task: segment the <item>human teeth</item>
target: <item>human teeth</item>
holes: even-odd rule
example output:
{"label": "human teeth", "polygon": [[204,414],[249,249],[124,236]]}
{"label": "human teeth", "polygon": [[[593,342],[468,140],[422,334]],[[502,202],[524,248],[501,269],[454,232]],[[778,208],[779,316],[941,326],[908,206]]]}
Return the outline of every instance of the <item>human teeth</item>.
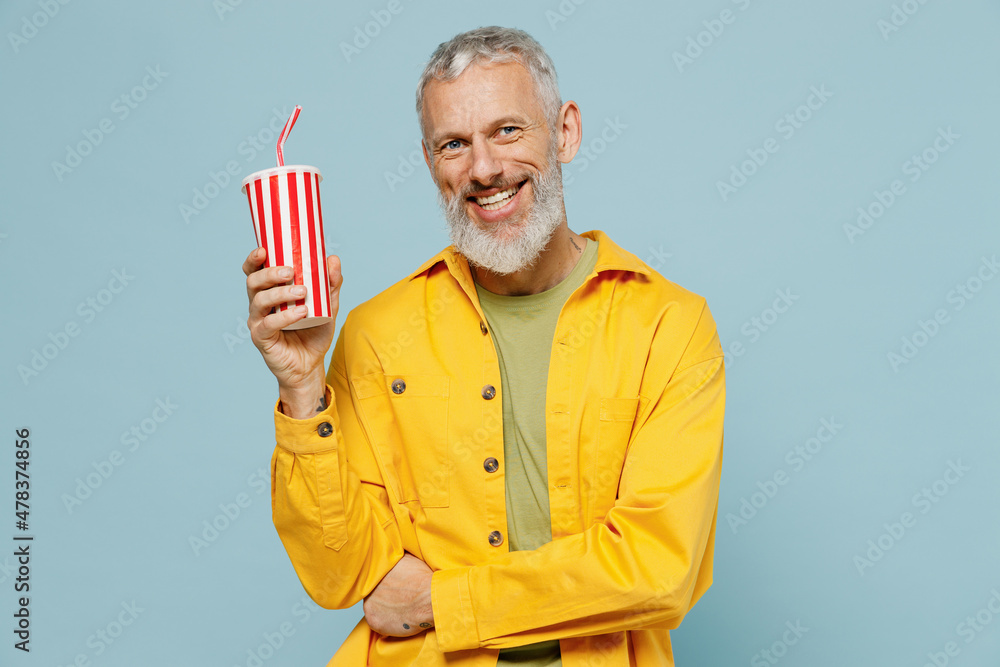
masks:
{"label": "human teeth", "polygon": [[476,197],[476,202],[486,210],[494,210],[501,207],[505,204],[507,199],[511,198],[519,189],[517,185],[508,189],[487,197]]}

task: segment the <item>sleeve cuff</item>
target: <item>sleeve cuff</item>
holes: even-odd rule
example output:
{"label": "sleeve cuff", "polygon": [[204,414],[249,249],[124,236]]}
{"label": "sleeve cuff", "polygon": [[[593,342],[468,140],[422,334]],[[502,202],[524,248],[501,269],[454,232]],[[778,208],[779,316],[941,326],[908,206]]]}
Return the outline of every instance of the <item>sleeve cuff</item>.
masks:
{"label": "sleeve cuff", "polygon": [[339,420],[331,387],[327,383],[326,390],[329,397],[328,406],[325,410],[307,419],[294,419],[282,413],[279,408],[280,400],[275,402],[274,413],[276,445],[292,453],[303,454],[318,453],[337,449],[340,430]]}
{"label": "sleeve cuff", "polygon": [[469,583],[469,568],[456,568],[445,570],[438,570],[432,574],[432,606],[437,643],[441,651],[446,652],[480,648],[480,641],[474,611],[471,602]]}

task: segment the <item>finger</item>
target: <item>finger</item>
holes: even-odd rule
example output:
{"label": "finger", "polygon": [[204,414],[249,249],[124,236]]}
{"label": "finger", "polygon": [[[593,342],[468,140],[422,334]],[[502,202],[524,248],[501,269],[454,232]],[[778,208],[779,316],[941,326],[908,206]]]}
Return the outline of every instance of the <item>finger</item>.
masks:
{"label": "finger", "polygon": [[343,278],[341,268],[340,258],[334,255],[327,258],[327,268],[329,288],[329,298],[331,313],[335,319],[339,311],[339,295],[340,289],[343,283]]}
{"label": "finger", "polygon": [[254,326],[248,325],[250,329],[252,338],[260,343],[265,344],[277,338],[278,334],[287,326],[304,318],[308,310],[306,306],[297,306],[284,311],[276,311],[259,319]]}
{"label": "finger", "polygon": [[278,267],[270,267],[256,271],[248,275],[247,280],[247,289],[249,298],[252,300],[258,292],[269,289],[276,286],[283,285],[293,279],[293,271],[291,267],[283,266]]}
{"label": "finger", "polygon": [[271,310],[283,304],[297,301],[306,297],[308,288],[298,285],[282,285],[256,292],[250,304],[251,320],[256,321],[267,316]]}
{"label": "finger", "polygon": [[259,247],[249,254],[243,265],[243,272],[248,276],[259,269],[263,265],[266,260],[266,251],[263,247]]}
{"label": "finger", "polygon": [[327,258],[328,279],[331,292],[339,289],[343,282],[342,268],[340,259],[337,255],[332,255]]}

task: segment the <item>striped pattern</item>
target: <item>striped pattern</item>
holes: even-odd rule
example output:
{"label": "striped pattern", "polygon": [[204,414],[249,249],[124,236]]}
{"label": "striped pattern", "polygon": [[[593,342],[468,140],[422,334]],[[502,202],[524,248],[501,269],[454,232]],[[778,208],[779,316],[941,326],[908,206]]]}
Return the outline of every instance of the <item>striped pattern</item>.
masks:
{"label": "striped pattern", "polygon": [[308,289],[306,298],[280,305],[277,310],[283,311],[297,305],[306,305],[309,309],[307,317],[291,325],[285,329],[307,328],[331,321],[331,312],[325,262],[326,257],[319,190],[320,172],[313,167],[296,165],[269,169],[249,175],[243,182],[243,190],[247,196],[258,244],[267,250],[267,267],[290,266],[294,268],[294,279],[287,284],[304,285]]}
{"label": "striped pattern", "polygon": [[296,105],[292,113],[287,121],[283,129],[276,146],[277,166],[284,166],[283,151],[283,146],[301,111],[301,105]]}

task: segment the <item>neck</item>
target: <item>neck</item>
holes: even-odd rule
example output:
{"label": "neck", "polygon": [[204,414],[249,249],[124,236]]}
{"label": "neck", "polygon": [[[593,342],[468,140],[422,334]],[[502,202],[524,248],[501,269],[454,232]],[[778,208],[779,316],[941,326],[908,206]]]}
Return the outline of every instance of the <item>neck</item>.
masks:
{"label": "neck", "polygon": [[470,267],[476,283],[492,293],[508,296],[523,296],[543,292],[555,286],[568,276],[582,256],[587,240],[569,229],[565,220],[555,231],[533,266],[510,274],[500,275],[479,267]]}

